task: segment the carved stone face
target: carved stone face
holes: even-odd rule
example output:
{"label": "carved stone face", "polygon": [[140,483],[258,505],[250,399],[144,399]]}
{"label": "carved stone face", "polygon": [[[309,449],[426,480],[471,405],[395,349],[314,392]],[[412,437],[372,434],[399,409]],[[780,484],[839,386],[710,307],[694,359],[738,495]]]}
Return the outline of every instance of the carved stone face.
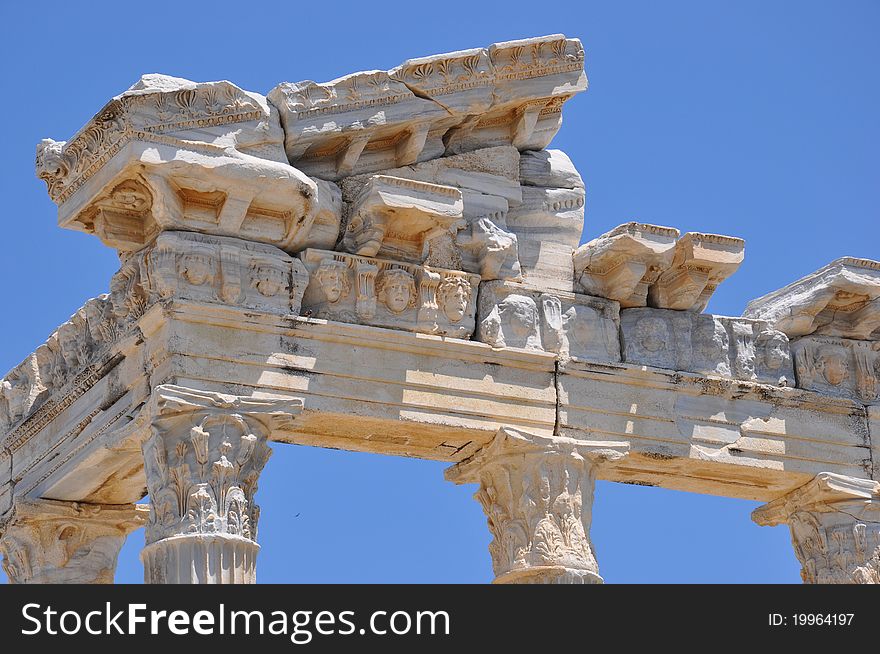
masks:
{"label": "carved stone face", "polygon": [[37,146],[36,163],[36,173],[38,178],[48,181],[66,175],[68,171],[68,167],[62,154],[64,142],[57,142],[51,139],[45,139]]}
{"label": "carved stone face", "polygon": [[260,294],[267,297],[273,297],[281,290],[284,285],[284,271],[271,266],[260,266],[255,270],[254,277],[254,285]]}
{"label": "carved stone face", "polygon": [[636,329],[637,337],[643,348],[650,352],[657,352],[666,348],[669,340],[669,335],[668,328],[665,322],[658,318],[649,316],[641,319],[638,323]]}
{"label": "carved stone face", "polygon": [[848,376],[848,364],[846,354],[843,350],[836,348],[828,348],[821,351],[819,359],[823,376],[828,383],[834,386],[841,384]]}
{"label": "carved stone face", "polygon": [[385,273],[380,284],[380,293],[387,308],[393,313],[399,314],[409,308],[413,302],[415,293],[415,289],[413,277],[408,272],[399,269],[395,269]]}
{"label": "carved stone face", "polygon": [[448,317],[451,322],[459,322],[466,314],[471,294],[470,287],[467,283],[461,280],[456,280],[441,285],[438,293],[444,313]]}
{"label": "carved stone face", "polygon": [[536,326],[537,320],[537,309],[533,299],[525,296],[510,294],[498,306],[501,322],[506,335],[514,336],[518,339],[526,339]]}
{"label": "carved stone face", "polygon": [[767,368],[771,370],[776,370],[780,368],[785,364],[789,357],[786,347],[786,343],[785,339],[778,337],[768,339],[764,346],[764,362]]}
{"label": "carved stone face", "polygon": [[340,265],[333,263],[322,263],[316,271],[315,276],[321,287],[328,302],[332,304],[337,302],[347,294],[348,288],[348,273],[347,269]]}
{"label": "carved stone face", "polygon": [[591,308],[576,306],[570,310],[570,315],[565,323],[568,337],[571,343],[584,347],[588,346],[594,337],[593,330],[593,325],[598,323],[601,318],[596,311]]}
{"label": "carved stone face", "polygon": [[210,262],[207,256],[199,254],[189,254],[184,256],[181,265],[181,273],[188,283],[196,286],[205,284],[211,278],[211,267]]}

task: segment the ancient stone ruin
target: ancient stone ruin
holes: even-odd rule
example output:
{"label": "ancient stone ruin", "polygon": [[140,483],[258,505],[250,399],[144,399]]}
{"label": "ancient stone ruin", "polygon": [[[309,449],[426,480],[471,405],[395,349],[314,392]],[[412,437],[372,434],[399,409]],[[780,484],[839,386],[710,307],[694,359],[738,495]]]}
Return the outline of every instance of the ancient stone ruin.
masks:
{"label": "ancient stone ruin", "polygon": [[225,81],[204,83],[150,74],[110,101],[66,143],[47,139],[37,146],[36,170],[58,207],[60,226],[93,234],[119,253],[121,265],[104,294],[89,301],[0,382],[0,542],[7,574],[12,582],[110,582],[125,535],[145,524],[144,568],[146,582],[224,583],[256,580],[258,510],[253,498],[273,441],[447,461],[449,482],[480,484],[476,496],[487,516],[497,583],[601,583],[589,536],[594,480],[600,479],[765,501],[752,517],[761,525],[789,524],[804,582],[879,582],[880,563],[880,262],[847,257],[749,304],[742,318],[703,314],[712,293],[744,260],[743,240],[632,221],[580,244],[584,218],[585,184],[564,152],[546,149],[559,128],[564,103],[587,88],[581,42],[554,35],[406,61],[390,71],[358,72],[327,83],[282,83],[263,97]]}

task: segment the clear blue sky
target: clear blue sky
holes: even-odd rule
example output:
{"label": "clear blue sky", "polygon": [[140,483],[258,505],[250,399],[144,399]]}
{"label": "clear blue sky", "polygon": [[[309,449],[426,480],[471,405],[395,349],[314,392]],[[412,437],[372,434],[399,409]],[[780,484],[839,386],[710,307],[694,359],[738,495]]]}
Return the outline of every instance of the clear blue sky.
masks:
{"label": "clear blue sky", "polygon": [[[281,81],[326,80],[361,69],[388,69],[408,58],[558,32],[583,39],[590,90],[566,104],[563,127],[552,145],[570,154],[587,183],[586,239],[631,219],[745,237],[748,257],[738,273],[719,288],[708,309],[716,314],[739,315],[748,300],[779,287],[837,257],[852,254],[880,260],[878,208],[880,204],[880,85],[878,81],[880,4],[874,0],[762,2],[504,2],[263,3],[154,1],[149,3],[2,2],[0,56],[5,90],[0,196],[4,198],[0,288],[5,309],[0,342],[0,374],[20,361],[89,298],[105,291],[118,260],[95,238],[57,228],[55,207],[33,173],[34,146],[42,138],[68,139],[110,98],[150,71],[202,81],[225,79],[263,94]],[[443,464],[280,445],[260,479],[260,581],[269,582],[487,582],[492,578],[485,521],[469,487],[457,487],[442,481]],[[798,569],[786,528],[758,528],[748,518],[755,503],[599,482],[592,531],[602,573],[608,582],[798,582]],[[142,532],[136,532],[122,550],[117,581],[140,582]]]}

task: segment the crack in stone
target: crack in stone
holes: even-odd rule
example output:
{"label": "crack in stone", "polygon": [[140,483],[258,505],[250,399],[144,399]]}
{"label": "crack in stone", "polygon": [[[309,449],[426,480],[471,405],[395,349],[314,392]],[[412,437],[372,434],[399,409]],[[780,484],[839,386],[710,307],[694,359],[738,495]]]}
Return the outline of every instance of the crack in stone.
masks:
{"label": "crack in stone", "polygon": [[455,116],[456,114],[447,106],[420,89],[402,80],[396,80],[399,81],[411,91],[415,97],[433,102],[442,108],[451,115]]}

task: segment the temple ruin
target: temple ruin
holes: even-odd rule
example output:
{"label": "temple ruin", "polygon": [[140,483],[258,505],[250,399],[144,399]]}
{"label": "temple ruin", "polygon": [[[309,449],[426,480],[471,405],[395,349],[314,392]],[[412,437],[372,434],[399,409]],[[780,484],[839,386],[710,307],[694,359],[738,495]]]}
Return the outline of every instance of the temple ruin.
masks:
{"label": "temple ruin", "polygon": [[275,442],[447,461],[449,483],[474,483],[492,535],[490,554],[498,583],[595,583],[603,581],[589,538],[594,482],[599,479],[762,501],[752,518],[762,525],[788,524],[805,583],[880,583],[880,262],[848,256],[749,304],[741,318],[704,314],[710,296],[745,260],[740,238],[631,222],[580,243],[584,225],[585,185],[566,153],[547,148],[561,125],[564,103],[588,87],[581,42],[556,34],[406,61],[390,71],[357,72],[326,83],[281,83],[264,96],[223,81],[202,83],[149,74],[107,104],[68,141],[43,140],[37,147],[36,170],[58,208],[59,226],[92,234],[119,254],[120,267],[103,294],[89,301],[0,381],[0,544],[5,570],[12,583],[112,582],[119,550],[128,533],[145,526],[144,571],[148,583],[252,583],[256,580],[258,510],[253,498]]}

